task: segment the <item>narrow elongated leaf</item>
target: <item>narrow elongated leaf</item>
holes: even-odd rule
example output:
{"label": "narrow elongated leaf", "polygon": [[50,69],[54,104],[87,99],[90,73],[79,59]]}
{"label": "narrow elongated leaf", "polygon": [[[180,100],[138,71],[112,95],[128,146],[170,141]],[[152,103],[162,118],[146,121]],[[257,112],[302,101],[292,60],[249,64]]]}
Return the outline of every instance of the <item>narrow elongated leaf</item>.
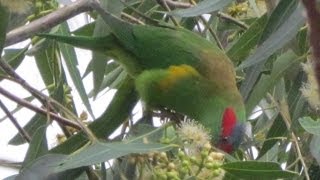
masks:
{"label": "narrow elongated leaf", "polygon": [[253,65],[261,62],[267,58],[279,49],[281,48],[287,43],[294,38],[299,29],[305,21],[305,18],[302,13],[303,12],[303,8],[301,4],[299,4],[295,11],[291,14],[289,18],[283,23],[279,29],[272,34],[256,51],[254,54],[247,58],[247,60],[242,63],[238,68],[239,69],[243,69]]}
{"label": "narrow elongated leaf", "polygon": [[272,13],[270,17],[267,25],[260,40],[260,44],[262,43],[269,38],[271,34],[272,34],[286,21],[287,21],[290,16],[295,10],[299,1],[297,0],[281,0],[278,4],[277,6]]}
{"label": "narrow elongated leaf", "polygon": [[140,153],[155,152],[155,151],[159,152],[169,150],[174,146],[166,144],[154,143],[147,144],[139,142],[133,142],[125,143],[127,142],[113,143],[106,143],[98,142],[84,148],[75,154],[71,155],[62,162],[56,169],[57,172],[84,166],[100,163],[129,154],[134,153]]}
{"label": "narrow elongated leaf", "polygon": [[227,163],[221,166],[224,170],[240,179],[267,179],[288,178],[292,178],[299,175],[297,173],[290,171],[285,171],[281,169],[280,164],[272,162],[265,162],[251,161],[248,161],[244,162],[237,162]]}
{"label": "narrow elongated leaf", "polygon": [[304,118],[299,118],[298,120],[302,127],[308,132],[315,135],[320,136],[320,120],[314,120],[310,117],[302,117]]}
{"label": "narrow elongated leaf", "polygon": [[262,76],[252,91],[249,98],[246,103],[246,109],[249,114],[258,103],[266,94],[278,81],[292,65],[298,62],[304,58],[298,58],[292,51],[288,51],[277,58],[273,65],[273,68],[270,75],[262,75]]}
{"label": "narrow elongated leaf", "polygon": [[48,150],[48,148],[46,136],[46,126],[41,126],[35,130],[35,132],[29,145],[29,147],[22,166],[25,167],[37,158],[45,154]]}
{"label": "narrow elongated leaf", "polygon": [[[63,56],[68,69],[72,80],[79,94],[81,99],[91,116],[94,117],[92,109],[87,95],[81,77],[80,73],[77,67],[78,64],[76,54],[74,49],[72,46],[62,43],[59,44],[60,50]],[[58,32],[64,35],[70,35],[69,29],[66,23],[61,23],[60,27]]]}
{"label": "narrow elongated leaf", "polygon": [[[94,91],[94,98],[98,94],[102,84],[105,72],[105,69],[107,61],[111,59],[110,57],[106,55],[99,52],[94,51],[92,56],[93,78],[93,82],[94,88],[93,93]],[[101,3],[103,8],[109,12],[119,17],[121,13],[124,8],[124,4],[120,1],[116,0],[102,0]],[[110,34],[110,30],[101,17],[98,17],[93,34],[93,37],[99,37],[103,36],[108,35]]]}
{"label": "narrow elongated leaf", "polygon": [[304,28],[300,30],[297,35],[297,50],[299,55],[302,55],[307,53],[309,49],[308,38],[308,29],[306,28]]}
{"label": "narrow elongated leaf", "polygon": [[268,19],[267,15],[264,15],[255,21],[250,27],[231,47],[227,52],[228,57],[236,64],[241,61],[248,56],[250,52],[257,44],[260,38],[261,34],[264,29]]}
{"label": "narrow elongated leaf", "polygon": [[223,8],[233,1],[234,0],[204,0],[197,4],[196,6],[186,9],[177,10],[173,11],[170,13],[169,14],[182,17],[190,17],[208,13],[213,12],[219,10]]}
{"label": "narrow elongated leaf", "polygon": [[316,160],[318,164],[319,167],[320,161],[320,145],[319,147],[320,140],[320,136],[314,135],[312,138],[312,139],[309,146],[310,151],[312,155]]}
{"label": "narrow elongated leaf", "polygon": [[146,143],[136,142],[133,141],[128,143],[123,142],[121,143],[106,143],[98,142],[91,145],[83,148],[78,152],[69,156],[65,155],[57,154],[49,154],[41,157],[28,167],[23,170],[18,176],[17,179],[46,179],[50,177],[58,177],[62,178],[59,172],[80,167],[98,163],[102,162],[132,153],[144,153],[158,151],[165,151],[170,149],[173,147],[172,145],[155,143],[145,144]]}
{"label": "narrow elongated leaf", "polygon": [[127,72],[123,70],[115,80],[110,84],[109,88],[112,89],[118,89],[121,84],[124,79],[125,81],[125,79],[128,75],[128,73]]}
{"label": "narrow elongated leaf", "polygon": [[242,69],[251,66],[251,68],[247,68],[245,79],[245,81],[241,84],[240,91],[246,102],[248,100],[249,94],[256,83],[257,79],[258,79],[263,68],[265,63],[269,58],[274,53],[293,38],[295,34],[298,30],[301,24],[303,24],[304,20],[303,16],[301,14],[303,9],[301,3],[296,7],[296,1],[285,0],[281,1],[272,13],[269,19],[261,38],[259,42],[260,45],[255,52],[246,59],[237,69]]}
{"label": "narrow elongated leaf", "polygon": [[[112,88],[114,88],[110,86],[119,78],[119,76],[124,70],[121,66],[117,66],[116,68],[108,73],[107,74],[104,78],[102,84],[101,83],[101,87],[100,91],[108,87],[111,89]],[[89,98],[90,97],[94,95],[94,93],[92,90],[89,94]]]}
{"label": "narrow elongated leaf", "polygon": [[5,7],[0,4],[0,54],[1,56],[2,52],[5,42],[6,36],[6,32],[10,16],[10,15],[6,7]]}
{"label": "narrow elongated leaf", "polygon": [[94,99],[100,91],[102,82],[103,82],[105,71],[105,70],[107,63],[111,58],[101,52],[93,51],[92,60],[93,78],[93,83],[94,87],[93,92]]}
{"label": "narrow elongated leaf", "polygon": [[58,67],[58,63],[56,57],[54,56],[55,52],[55,42],[48,40],[47,40],[43,42],[43,46],[41,46],[37,52],[36,51],[34,55],[36,62],[37,66],[41,76],[46,86],[50,86],[54,84],[54,82],[55,74],[59,74],[55,71],[59,71],[59,70],[54,68],[54,67]]}
{"label": "narrow elongated leaf", "polygon": [[[35,114],[29,122],[23,127],[26,132],[32,137],[34,136],[35,130],[43,126],[47,123],[46,117],[42,115],[38,114]],[[24,138],[19,134],[16,134],[9,142],[9,144],[14,145],[20,145],[26,142]]]}
{"label": "narrow elongated leaf", "polygon": [[83,26],[72,32],[72,34],[80,36],[92,36],[95,26],[95,22],[90,22],[92,23],[89,23]]}
{"label": "narrow elongated leaf", "polygon": [[[131,134],[130,138],[125,141],[121,142],[117,142],[107,143],[99,141],[95,142],[80,149],[75,153],[65,157],[61,162],[53,161],[51,165],[49,162],[46,166],[50,170],[43,169],[44,172],[56,173],[67,170],[103,162],[133,153],[138,153],[157,152],[166,151],[176,146],[177,145],[171,144],[163,144],[157,143],[167,129],[163,129],[167,127],[165,125],[161,128],[148,127],[144,126],[144,130],[134,137]],[[44,161],[40,157],[39,160],[36,160],[30,167],[34,166],[39,163],[37,161]],[[36,171],[40,167],[33,168],[28,169],[31,171]],[[169,129],[173,131],[173,128]]]}
{"label": "narrow elongated leaf", "polygon": [[[15,69],[20,65],[23,60],[25,56],[25,53],[28,49],[28,47],[24,47],[26,48],[18,49],[5,49],[4,52],[5,53],[3,57],[4,61],[5,59],[9,65],[14,69]],[[4,73],[2,69],[0,69],[0,74],[4,74]],[[0,77],[0,82],[3,78]]]}
{"label": "narrow elongated leaf", "polygon": [[285,137],[285,133],[287,132],[287,128],[285,123],[281,115],[278,114],[272,125],[269,130],[265,139],[266,139],[263,143],[262,147],[259,153],[258,158],[259,158],[266,154],[279,140],[281,138]]}
{"label": "narrow elongated leaf", "polygon": [[33,180],[48,179],[52,178],[53,179],[59,179],[54,173],[52,166],[54,164],[59,164],[63,159],[67,157],[66,155],[56,154],[51,154],[40,157],[37,161],[36,161],[33,163],[28,167],[23,169],[15,179],[16,180]]}

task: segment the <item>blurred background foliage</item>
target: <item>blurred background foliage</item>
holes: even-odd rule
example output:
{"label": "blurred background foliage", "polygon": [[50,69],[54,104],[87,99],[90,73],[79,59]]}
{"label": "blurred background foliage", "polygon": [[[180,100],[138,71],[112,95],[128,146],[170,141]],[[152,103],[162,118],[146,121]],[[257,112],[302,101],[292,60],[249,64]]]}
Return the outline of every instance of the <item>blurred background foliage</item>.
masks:
{"label": "blurred background foliage", "polygon": [[[133,109],[139,101],[132,80],[120,65],[104,54],[92,51],[92,59],[83,59],[76,55],[74,47],[35,36],[30,37],[31,41],[22,49],[6,47],[4,35],[16,28],[43,17],[55,11],[67,1],[43,0],[26,1],[20,5],[18,0],[1,0],[0,50],[4,47],[2,57],[14,70],[24,61],[25,56],[33,56],[46,88],[43,92],[28,89],[32,95],[23,100],[30,102],[38,99],[46,109],[68,119],[76,120],[86,127],[82,132],[61,122],[59,124],[64,134],[59,136],[59,145],[49,150],[46,137],[46,127],[50,125],[52,117],[37,113],[33,117],[23,129],[29,135],[29,139],[18,134],[10,140],[9,144],[18,145],[28,142],[29,148],[25,159],[21,166],[21,173],[6,179],[57,178],[66,179],[206,179],[215,177],[219,179],[248,179],[252,178],[267,179],[287,178],[292,179],[320,179],[319,165],[320,161],[320,132],[318,88],[309,62],[310,50],[306,20],[303,14],[304,9],[299,0],[186,0],[101,0],[103,7],[108,11],[131,23],[141,23],[153,25],[155,21],[181,26],[195,32],[218,45],[230,57],[236,69],[238,86],[244,99],[249,120],[253,128],[253,141],[243,145],[240,150],[230,155],[223,155],[212,148],[204,145],[200,153],[202,157],[188,158],[188,152],[181,152],[177,149],[188,149],[185,144],[179,144],[170,120],[183,118],[178,114],[172,116],[172,112],[143,110],[142,122],[157,117],[162,124],[160,128],[154,128],[153,124],[132,123]],[[75,30],[71,31],[67,21],[58,24],[45,32],[65,35],[76,35],[97,37],[109,34],[109,29],[97,13],[86,11],[87,24]],[[99,98],[100,94],[112,89],[118,90],[110,103],[100,117],[95,117],[89,99]],[[73,98],[73,93],[78,93],[87,111],[82,113],[77,110]],[[26,88],[24,83],[4,69],[0,71],[0,78],[16,81]],[[93,89],[86,93],[83,79],[92,72]],[[81,74],[78,69],[78,61],[90,61],[85,73]],[[107,139],[121,124],[124,130],[114,139]],[[204,158],[211,156],[215,165],[207,165]],[[183,167],[197,168],[201,173],[193,173]],[[66,76],[70,76],[75,89],[71,89]],[[206,168],[210,170],[209,176],[201,171]],[[17,106],[11,113],[19,111],[22,107]],[[113,164],[103,163],[112,160]]]}

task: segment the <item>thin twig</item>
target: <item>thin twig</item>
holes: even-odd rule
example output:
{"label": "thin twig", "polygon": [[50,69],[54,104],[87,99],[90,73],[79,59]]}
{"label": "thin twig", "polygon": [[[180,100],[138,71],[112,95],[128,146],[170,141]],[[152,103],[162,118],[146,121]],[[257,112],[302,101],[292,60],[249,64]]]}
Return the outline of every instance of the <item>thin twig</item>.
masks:
{"label": "thin twig", "polygon": [[[169,12],[171,11],[171,9],[168,5],[166,0],[156,0],[158,3],[160,5],[164,8]],[[173,16],[169,15],[169,17],[175,26],[179,26],[179,24]]]}
{"label": "thin twig", "polygon": [[138,24],[144,25],[145,23],[134,17],[126,13],[122,12],[121,15],[122,16],[132,22]]}
{"label": "thin twig", "polygon": [[218,12],[217,14],[217,18],[218,17],[225,20],[233,23],[246,30],[247,29],[250,27],[245,23],[236,19],[237,18],[234,18],[231,16],[222,12]]}
{"label": "thin twig", "polygon": [[292,121],[289,112],[289,108],[286,102],[282,101],[278,103],[272,96],[271,99],[276,105],[277,105],[281,115],[285,123],[288,130],[292,132],[289,133],[292,139],[297,155],[302,165],[306,180],[310,180],[309,174],[308,172],[308,168],[305,162],[299,146],[298,139],[293,131],[292,131],[291,127],[291,123]]}
{"label": "thin twig", "polygon": [[[200,16],[200,18],[202,21],[204,25],[209,31],[211,35],[212,35],[215,40],[218,47],[222,50],[224,50],[224,49],[218,37],[218,36],[214,30],[213,32],[213,30],[210,26],[206,20],[203,16]],[[194,5],[196,5],[196,1],[195,3],[193,0],[191,1],[190,2]]]}
{"label": "thin twig", "polygon": [[[45,116],[47,115],[48,111],[45,109],[40,108],[35,106],[29,102],[23,99],[17,97],[1,87],[0,88],[0,94],[17,103],[20,105]],[[77,129],[81,129],[79,125],[75,122],[60,116],[54,113],[50,112],[49,113],[50,117],[53,119],[54,119],[60,123]]]}
{"label": "thin twig", "polygon": [[290,170],[293,166],[299,162],[299,158],[297,159],[292,163],[285,168],[288,170]]}
{"label": "thin twig", "polygon": [[189,3],[176,1],[169,0],[165,0],[167,5],[172,9],[180,8],[184,8],[184,9],[193,7],[193,5]]}
{"label": "thin twig", "polygon": [[11,121],[17,129],[21,136],[29,143],[31,142],[31,138],[28,133],[29,132],[27,132],[20,126],[15,117],[13,117],[13,116],[7,108],[0,99],[0,108],[4,111],[7,116]]}
{"label": "thin twig", "polygon": [[216,42],[218,47],[223,51],[224,51],[223,45],[221,43],[217,34],[216,33],[210,26],[206,20],[203,16],[200,16],[200,20],[201,19],[203,23],[209,31],[211,35],[212,35]]}

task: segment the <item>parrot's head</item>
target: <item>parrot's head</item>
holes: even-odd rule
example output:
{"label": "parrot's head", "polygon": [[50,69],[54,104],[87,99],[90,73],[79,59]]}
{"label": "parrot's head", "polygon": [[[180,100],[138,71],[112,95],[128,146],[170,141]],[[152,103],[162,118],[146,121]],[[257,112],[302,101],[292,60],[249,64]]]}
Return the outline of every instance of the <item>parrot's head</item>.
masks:
{"label": "parrot's head", "polygon": [[229,107],[225,109],[223,116],[221,127],[221,131],[219,139],[217,145],[218,148],[228,153],[230,153],[237,149],[243,140],[247,131],[247,127],[245,123],[241,123],[237,121],[236,113],[235,112],[233,108]]}

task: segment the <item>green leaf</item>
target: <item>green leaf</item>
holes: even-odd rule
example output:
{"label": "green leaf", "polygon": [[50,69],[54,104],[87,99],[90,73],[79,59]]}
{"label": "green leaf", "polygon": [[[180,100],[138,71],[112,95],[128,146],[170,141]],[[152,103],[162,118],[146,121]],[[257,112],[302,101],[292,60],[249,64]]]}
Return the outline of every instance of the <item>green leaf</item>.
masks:
{"label": "green leaf", "polygon": [[72,32],[72,34],[79,36],[92,36],[95,26],[95,22],[90,22],[92,23],[89,23],[83,26]]}
{"label": "green leaf", "polygon": [[272,13],[268,21],[268,23],[266,27],[260,40],[260,43],[264,42],[271,35],[285,22],[288,20],[288,19],[296,9],[299,1],[295,0],[281,0],[278,4],[277,6]]}
{"label": "green leaf", "polygon": [[228,57],[236,64],[241,61],[248,56],[250,52],[257,44],[260,38],[262,31],[263,31],[268,19],[268,15],[265,15],[254,21],[248,30],[244,33],[242,35],[231,47],[227,52]]}
{"label": "green leaf", "polygon": [[25,167],[39,157],[45,154],[48,150],[48,148],[46,136],[46,126],[40,126],[40,127],[36,129],[34,135],[33,133],[32,139],[29,145],[29,147],[24,160],[22,166]]}
{"label": "green leaf", "polygon": [[[109,89],[111,89],[115,87],[114,84],[118,82],[119,78],[121,78],[123,81],[122,74],[124,71],[124,76],[125,78],[127,74],[122,67],[117,64],[116,64],[117,66],[115,67],[107,66],[106,70],[110,71],[108,73],[106,72],[106,76],[105,76],[101,85],[100,91],[102,91],[104,89],[109,87]],[[94,92],[92,90],[89,94],[89,97],[94,96]],[[114,68],[112,71],[111,68]],[[120,81],[121,83],[121,80]]]}
{"label": "green leaf", "polygon": [[288,51],[277,58],[273,65],[273,68],[270,75],[262,75],[260,79],[252,91],[246,103],[246,109],[249,114],[258,103],[266,94],[279,80],[291,66],[300,61],[304,58],[298,57],[293,53],[294,52],[290,50]]}
{"label": "green leaf", "polygon": [[104,54],[96,51],[93,51],[92,59],[93,79],[93,83],[94,87],[93,91],[93,95],[95,98],[100,91],[101,87],[101,85],[103,82],[105,72],[106,64],[107,66],[107,61],[111,59],[111,58]]}
{"label": "green leaf", "polygon": [[315,135],[320,136],[320,120],[314,120],[310,117],[301,117],[303,118],[299,118],[298,120],[303,128],[308,132]]}
{"label": "green leaf", "polygon": [[[47,121],[45,116],[39,114],[35,114],[32,118],[23,128],[32,138],[36,132],[35,130],[46,125]],[[16,134],[9,142],[9,144],[14,145],[20,145],[26,142],[24,138],[19,134]]]}
{"label": "green leaf", "polygon": [[[27,47],[20,49],[5,49],[4,52],[3,60],[7,61],[8,64],[14,69],[15,69],[20,65],[23,60],[25,56],[25,53],[28,49],[28,45]],[[5,74],[1,68],[0,69],[0,74]],[[4,79],[0,77],[0,81]]]}
{"label": "green leaf", "polygon": [[[105,71],[105,69],[107,61],[111,59],[111,58],[106,55],[99,52],[97,52],[93,51],[92,60],[93,73],[94,97],[98,94],[102,84]],[[103,0],[102,2],[101,0],[102,7],[109,12],[115,15],[120,16],[123,9],[124,9],[124,5],[121,1],[115,0]],[[96,21],[95,29],[94,30],[93,37],[99,37],[107,35],[110,35],[110,31],[109,26],[105,24],[104,20],[99,16],[97,20]]]}
{"label": "green leaf", "polygon": [[89,165],[96,164],[100,162],[104,162],[109,160],[133,153],[145,153],[157,151],[157,152],[161,151],[165,151],[170,149],[174,146],[171,145],[155,143],[146,144],[142,143],[103,143],[99,142],[101,143],[96,143],[86,147],[76,154],[71,155],[63,161],[63,162],[57,169],[57,171],[61,171],[78,167]]}
{"label": "green leaf", "polygon": [[199,2],[196,6],[186,9],[182,9],[173,11],[169,13],[169,14],[182,17],[189,17],[196,16],[212,12],[222,9],[226,6],[232,2],[232,0],[206,0]]}
{"label": "green leaf", "polygon": [[127,72],[123,70],[115,80],[110,84],[109,88],[114,89],[118,89],[121,84],[124,79],[125,81],[125,79],[128,75],[128,73]]}
{"label": "green leaf", "polygon": [[278,114],[276,118],[272,124],[267,134],[265,139],[266,139],[263,143],[261,150],[259,152],[258,158],[259,158],[266,154],[281,138],[285,138],[284,137],[287,132],[287,127],[285,123],[280,114]]}
{"label": "green leaf", "polygon": [[63,161],[59,166],[55,167],[57,172],[84,166],[95,164],[113,159],[133,153],[140,153],[157,152],[166,151],[175,146],[172,145],[156,143],[150,143],[146,144],[141,142],[124,142],[106,143],[98,142],[91,145],[85,147],[76,153],[71,155],[65,159]]}
{"label": "green leaf", "polygon": [[10,15],[6,7],[3,6],[2,7],[0,3],[0,56],[2,53],[2,51],[4,47],[6,36],[6,32],[9,21]]}
{"label": "green leaf", "polygon": [[29,180],[56,179],[60,179],[64,177],[57,178],[59,177],[55,174],[54,174],[52,166],[54,164],[59,164],[63,159],[67,157],[67,155],[55,154],[47,154],[49,155],[45,155],[37,159],[34,163],[30,164],[31,165],[27,167],[22,169],[18,176],[14,179],[19,180]]}
{"label": "green leaf", "polygon": [[[239,69],[243,69],[264,61],[264,60],[270,56],[279,49],[281,48],[287,43],[294,38],[300,28],[305,22],[305,18],[302,14],[303,10],[303,8],[301,4],[299,4],[297,8],[295,10],[290,16],[275,32],[271,34],[267,40],[259,46],[255,53],[248,57],[238,68]],[[265,27],[269,29],[269,26]]]}
{"label": "green leaf", "polygon": [[[263,156],[257,158],[259,160],[257,161],[261,161],[265,162],[263,161],[272,162],[277,162],[279,159],[279,146],[276,144],[275,144],[270,148],[269,148],[267,152],[263,154]],[[260,150],[259,154],[261,152]],[[260,154],[258,155],[260,156]]]}
{"label": "green leaf", "polygon": [[270,57],[273,54],[279,49],[281,48],[294,37],[296,32],[298,32],[300,25],[304,23],[304,18],[301,13],[303,9],[301,3],[297,8],[293,2],[297,2],[297,0],[284,0],[280,2],[272,13],[269,19],[261,38],[259,42],[260,45],[253,54],[252,54],[236,69],[242,69],[251,66],[250,68],[247,68],[244,82],[242,82],[240,89],[242,95],[246,101],[256,82],[260,75],[265,63]]}
{"label": "green leaf", "polygon": [[[89,127],[93,132],[97,138],[105,139],[107,137],[129,117],[133,108],[138,100],[137,94],[135,90],[133,80],[128,76],[122,83],[105,112],[98,118],[89,125]],[[66,141],[60,145],[52,149],[50,152],[66,154],[69,154],[77,150],[87,143],[88,141],[85,135],[81,132],[73,136]]]}
{"label": "green leaf", "polygon": [[[91,116],[94,117],[92,109],[82,81],[80,73],[77,67],[78,64],[76,54],[74,48],[71,46],[63,43],[59,43],[60,50],[63,56],[68,69],[72,80],[79,94],[81,99]],[[70,35],[69,29],[66,23],[62,23],[58,31],[60,33],[63,35]]]}
{"label": "green leaf", "polygon": [[304,28],[300,30],[297,35],[297,47],[298,51],[297,49],[299,55],[302,55],[307,53],[309,49],[308,34],[308,29],[306,28]]}
{"label": "green leaf", "polygon": [[56,49],[56,43],[52,41],[48,40],[45,40],[42,44],[42,45],[34,55],[38,69],[41,75],[42,79],[47,87],[53,85],[55,81],[54,80],[55,74],[60,74],[59,69],[53,68],[55,67],[59,67],[58,61],[55,55]]}
{"label": "green leaf", "polygon": [[270,162],[247,161],[246,161],[244,162],[236,162],[226,163],[222,165],[222,168],[227,172],[235,176],[240,179],[267,179],[288,178],[292,178],[299,175],[297,173],[290,171],[286,171],[281,169],[280,165],[278,163]]}
{"label": "green leaf", "polygon": [[[66,157],[59,162],[55,161],[51,164],[46,164],[46,167],[50,168],[50,170],[43,169],[44,172],[56,173],[67,170],[76,168],[95,164],[113,159],[133,153],[140,153],[157,152],[166,151],[171,149],[177,145],[171,144],[163,144],[157,143],[164,133],[164,131],[168,130],[166,126],[159,128],[149,127],[143,126],[143,133],[139,132],[138,133],[142,135],[136,135],[136,137],[133,137],[134,133],[130,135],[130,139],[125,140],[127,141],[120,142],[104,143],[106,142],[97,141],[91,144],[85,146],[80,149],[76,152]],[[39,158],[39,160],[36,160],[31,166],[39,163],[36,161],[43,161],[43,158]],[[174,129],[172,127],[168,127],[170,132]],[[138,128],[133,132],[137,132]]]}
{"label": "green leaf", "polygon": [[320,140],[320,136],[314,135],[312,138],[312,139],[309,146],[310,151],[312,155],[316,160],[318,164],[318,168],[319,167],[320,161],[320,145],[319,147]]}

